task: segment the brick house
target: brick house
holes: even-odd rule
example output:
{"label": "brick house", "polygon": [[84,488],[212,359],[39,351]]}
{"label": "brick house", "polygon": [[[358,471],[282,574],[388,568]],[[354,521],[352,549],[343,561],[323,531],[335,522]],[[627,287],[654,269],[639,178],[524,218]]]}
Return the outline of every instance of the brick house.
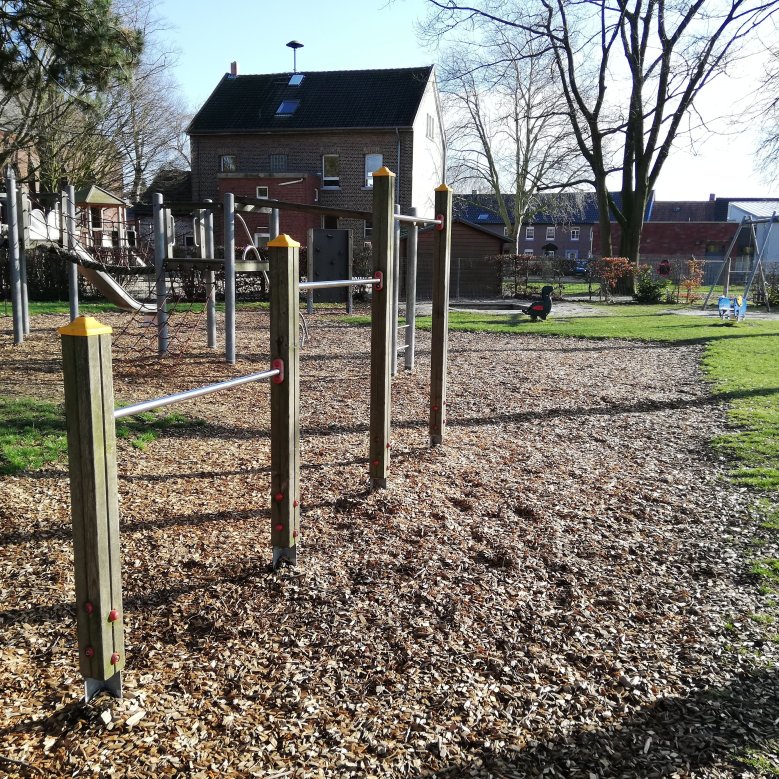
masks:
{"label": "brick house", "polygon": [[[191,147],[193,200],[221,199],[225,193],[365,211],[372,211],[372,172],[384,165],[397,174],[397,199],[404,214],[413,206],[423,215],[433,214],[433,191],[444,179],[445,141],[433,66],[392,69],[239,75],[235,62],[194,117],[188,129]],[[304,244],[308,228],[351,228],[354,248],[360,250],[371,237],[371,221],[332,218],[281,209],[279,229]],[[270,214],[264,211],[243,214],[255,243],[262,244],[268,239]],[[246,236],[236,233],[240,243]]]}
{"label": "brick house", "polygon": [[[519,254],[575,259],[586,258],[592,255],[594,230],[598,220],[598,211],[593,192],[563,192],[537,195],[534,206],[523,222],[517,248]],[[461,219],[503,236],[507,235],[508,231],[499,215],[496,198],[492,195],[474,193],[470,195],[456,195],[454,201],[455,214]],[[513,217],[513,205],[511,196],[504,195],[509,214]],[[513,251],[512,241],[507,246],[506,251]]]}

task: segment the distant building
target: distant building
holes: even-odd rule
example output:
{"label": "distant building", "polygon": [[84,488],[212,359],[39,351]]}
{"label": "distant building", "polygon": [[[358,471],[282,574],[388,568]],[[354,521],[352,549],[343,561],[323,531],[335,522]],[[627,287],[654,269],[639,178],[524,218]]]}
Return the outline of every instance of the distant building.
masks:
{"label": "distant building", "polygon": [[[413,205],[420,215],[433,215],[434,190],[444,179],[445,140],[433,67],[239,75],[235,62],[189,125],[192,163],[192,197],[198,201],[208,198],[219,200],[228,192],[243,196],[366,211],[372,211],[373,172],[385,165],[397,175],[396,200],[405,214]],[[341,219],[280,210],[280,230],[304,244],[309,228],[351,228],[354,247],[360,249],[371,240],[371,220]],[[242,215],[256,244],[264,244],[269,236],[270,216],[265,210]]]}

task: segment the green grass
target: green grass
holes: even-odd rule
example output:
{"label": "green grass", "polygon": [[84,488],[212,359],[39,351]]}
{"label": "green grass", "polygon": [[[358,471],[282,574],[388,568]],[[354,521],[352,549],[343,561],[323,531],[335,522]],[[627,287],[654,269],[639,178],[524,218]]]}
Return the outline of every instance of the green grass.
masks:
{"label": "green grass", "polygon": [[57,460],[67,449],[67,442],[63,409],[58,405],[26,398],[22,399],[0,398],[0,475],[10,475],[26,470],[35,470],[47,463]]}
{"label": "green grass", "polygon": [[[25,471],[35,471],[48,463],[56,461],[67,452],[67,440],[63,406],[27,398],[0,398],[0,475],[11,475]],[[127,439],[133,447],[141,449],[164,434],[172,431],[187,430],[204,425],[203,420],[189,418],[177,413],[162,415],[148,412],[131,418],[125,418],[116,425],[117,438]]]}

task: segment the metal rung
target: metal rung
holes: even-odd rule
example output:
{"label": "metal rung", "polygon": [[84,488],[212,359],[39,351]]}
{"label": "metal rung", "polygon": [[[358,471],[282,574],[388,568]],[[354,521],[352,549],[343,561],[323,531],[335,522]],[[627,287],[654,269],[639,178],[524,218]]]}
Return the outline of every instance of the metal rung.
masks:
{"label": "metal rung", "polygon": [[382,279],[378,278],[369,278],[365,279],[343,280],[324,281],[302,282],[298,285],[300,290],[308,290],[343,287],[369,285],[381,285]]}
{"label": "metal rung", "polygon": [[271,378],[280,375],[281,371],[277,367],[273,369],[221,382],[159,398],[114,410],[114,418],[117,419],[151,410],[185,400],[191,399],[222,390],[253,382]]}

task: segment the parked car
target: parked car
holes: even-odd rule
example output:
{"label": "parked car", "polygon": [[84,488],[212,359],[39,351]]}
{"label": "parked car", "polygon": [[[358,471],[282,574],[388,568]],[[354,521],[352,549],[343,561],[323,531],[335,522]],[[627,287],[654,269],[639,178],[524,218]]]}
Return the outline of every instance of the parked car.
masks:
{"label": "parked car", "polygon": [[589,271],[589,267],[590,259],[580,259],[576,261],[574,269],[574,275],[587,275]]}

